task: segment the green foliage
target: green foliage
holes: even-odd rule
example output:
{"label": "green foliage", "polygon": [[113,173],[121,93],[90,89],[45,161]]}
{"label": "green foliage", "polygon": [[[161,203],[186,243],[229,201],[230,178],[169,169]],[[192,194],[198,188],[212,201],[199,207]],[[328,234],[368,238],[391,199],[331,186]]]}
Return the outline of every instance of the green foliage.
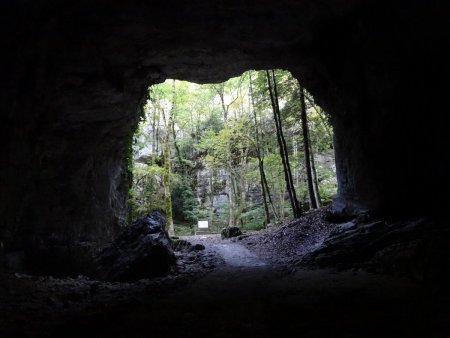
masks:
{"label": "green foliage", "polygon": [[319,182],[319,190],[321,198],[323,203],[327,204],[331,202],[333,197],[336,192],[337,187],[335,173],[327,167],[320,164],[317,167],[317,174]]}
{"label": "green foliage", "polygon": [[133,189],[130,189],[129,203],[131,208],[131,218],[135,219],[144,215],[154,209],[160,209],[164,210],[165,205],[163,200],[161,197],[164,193],[164,189],[162,185],[161,177],[162,173],[162,168],[155,164],[148,165],[136,164],[133,170]]}
{"label": "green foliage", "polygon": [[185,224],[181,224],[175,223],[174,225],[175,235],[178,236],[186,236],[193,235],[194,233],[194,229],[192,226]]}
{"label": "green foliage", "polygon": [[177,219],[186,220],[193,224],[197,219],[199,215],[198,204],[193,191],[186,177],[182,177],[179,184],[173,186],[172,193],[172,205],[174,212],[174,217]]}
{"label": "green foliage", "polygon": [[[186,233],[200,219],[209,219],[213,228],[219,229],[229,224],[230,220],[248,230],[261,229],[264,223],[264,209],[261,199],[253,201],[252,194],[261,193],[261,181],[257,156],[259,151],[263,160],[265,173],[275,211],[288,217],[292,214],[285,191],[285,181],[275,133],[275,129],[264,71],[251,71],[253,97],[250,96],[250,72],[221,84],[199,85],[191,83],[171,80],[149,88],[149,98],[144,108],[145,118],[138,126],[132,145],[134,165],[131,171],[133,184],[129,200],[132,218],[156,208],[164,208],[164,160],[162,151],[165,138],[169,132],[171,198],[176,234]],[[281,115],[297,193],[303,202],[307,201],[301,127],[299,119],[299,92],[297,80],[287,71],[277,70],[276,75],[280,100]],[[308,121],[313,154],[327,154],[332,152],[332,131],[328,117],[315,103],[313,96],[307,94]],[[335,174],[331,167],[317,161],[316,167],[320,193],[323,201],[329,201],[336,190]],[[167,131],[169,111],[174,121],[173,129]]]}
{"label": "green foliage", "polygon": [[243,213],[242,214],[241,216],[244,220],[242,228],[244,230],[260,230],[264,228],[264,210],[261,206],[257,206],[252,209]]}

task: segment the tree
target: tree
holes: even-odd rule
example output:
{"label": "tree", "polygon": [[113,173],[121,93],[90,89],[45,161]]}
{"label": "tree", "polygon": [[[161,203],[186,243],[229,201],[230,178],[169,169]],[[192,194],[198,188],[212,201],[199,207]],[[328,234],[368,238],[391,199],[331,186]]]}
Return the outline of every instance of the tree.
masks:
{"label": "tree", "polygon": [[[301,216],[301,209],[300,204],[297,198],[295,188],[293,183],[292,174],[290,167],[289,158],[287,150],[286,142],[284,137],[283,132],[281,121],[278,96],[276,83],[275,72],[271,70],[272,75],[271,77],[269,71],[266,71],[267,81],[270,98],[271,100],[274,117],[276,128],[276,133],[279,146],[280,157],[281,157],[285,175],[286,184],[286,188],[288,192],[291,205],[295,219]],[[272,86],[272,81],[273,83],[273,89]]]}
{"label": "tree", "polygon": [[170,136],[172,128],[173,123],[173,113],[175,105],[175,83],[173,79],[172,85],[173,83],[172,106],[169,111],[169,115],[167,118],[164,110],[162,110],[165,127],[165,135],[163,149],[163,161],[164,165],[163,180],[165,195],[165,202],[166,224],[166,230],[170,236],[174,236],[173,212],[172,211],[171,189],[170,174]]}
{"label": "tree", "polygon": [[249,71],[249,86],[251,103],[249,109],[251,109],[253,113],[255,133],[255,145],[256,155],[258,160],[258,164],[263,201],[265,218],[264,219],[264,226],[267,226],[270,222],[270,214],[268,206],[267,199],[269,199],[274,212],[274,216],[276,217],[276,213],[271,200],[270,192],[265,175],[264,168],[264,164],[263,155],[261,149],[258,123],[253,94],[253,86],[252,82],[251,71]]}
{"label": "tree", "polygon": [[300,97],[300,111],[302,126],[303,141],[304,145],[305,159],[305,165],[307,178],[308,192],[310,204],[310,208],[317,209],[318,207],[318,203],[316,197],[313,180],[313,176],[311,166],[311,158],[308,128],[304,89],[298,81]]}

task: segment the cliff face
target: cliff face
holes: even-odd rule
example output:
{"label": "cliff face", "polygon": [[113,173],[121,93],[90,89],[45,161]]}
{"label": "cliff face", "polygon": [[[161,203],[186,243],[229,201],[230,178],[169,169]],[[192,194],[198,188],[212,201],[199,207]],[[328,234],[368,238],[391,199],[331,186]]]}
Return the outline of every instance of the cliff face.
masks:
{"label": "cliff face", "polygon": [[[102,243],[114,237],[124,219],[126,194],[128,187],[126,165],[128,142],[138,121],[139,107],[148,85],[174,78],[198,82],[220,82],[249,69],[284,68],[296,75],[324,108],[333,115],[339,195],[333,205],[338,212],[352,213],[367,210],[397,211],[403,213],[432,211],[444,202],[436,196],[437,192],[449,189],[446,177],[450,165],[427,160],[447,151],[448,143],[443,121],[446,110],[446,87],[448,52],[444,48],[449,36],[448,4],[424,1],[293,1],[220,1],[199,0],[189,2],[172,0],[157,2],[90,1],[39,1],[2,4],[2,88],[1,92],[0,240],[3,249],[25,251],[31,257],[63,251],[77,243],[91,242]],[[418,200],[414,196],[427,196],[426,201]]]}

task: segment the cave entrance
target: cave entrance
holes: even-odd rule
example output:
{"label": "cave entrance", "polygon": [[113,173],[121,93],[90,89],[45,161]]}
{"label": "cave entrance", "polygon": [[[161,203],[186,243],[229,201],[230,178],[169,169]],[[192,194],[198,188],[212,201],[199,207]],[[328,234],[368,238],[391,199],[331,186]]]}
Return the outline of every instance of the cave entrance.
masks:
{"label": "cave entrance", "polygon": [[[129,199],[129,219],[135,219],[154,209],[166,210],[168,232],[177,235],[193,235],[198,220],[208,220],[212,233],[218,233],[222,228],[236,226],[244,230],[258,230],[294,217],[278,141],[279,132],[274,113],[278,109],[295,195],[305,211],[313,206],[311,199],[319,206],[328,204],[336,191],[336,176],[335,171],[332,128],[327,114],[314,100],[313,96],[302,88],[296,78],[289,71],[281,70],[269,71],[248,71],[223,83],[199,84],[175,80],[170,80],[148,87],[148,95],[139,124],[135,132],[132,147],[132,166],[133,181]],[[305,155],[305,145],[301,114],[302,105],[301,92],[306,110],[309,154]],[[312,196],[308,188],[307,165],[311,168]],[[267,80],[268,75],[272,82],[273,107]],[[306,155],[311,160],[306,164]]]}

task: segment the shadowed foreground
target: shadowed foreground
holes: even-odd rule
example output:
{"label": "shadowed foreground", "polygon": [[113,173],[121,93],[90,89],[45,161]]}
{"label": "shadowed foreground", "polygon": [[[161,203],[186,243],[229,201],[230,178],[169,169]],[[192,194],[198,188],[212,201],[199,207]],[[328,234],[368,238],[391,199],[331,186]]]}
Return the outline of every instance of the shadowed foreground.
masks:
{"label": "shadowed foreground", "polygon": [[449,332],[447,298],[431,289],[426,290],[405,280],[384,277],[363,272],[338,272],[331,270],[299,270],[288,273],[259,259],[241,245],[228,242],[221,244],[212,244],[213,249],[223,257],[225,263],[210,274],[165,296],[149,296],[138,299],[129,299],[129,303],[110,308],[106,304],[95,307],[69,318],[52,332],[52,336],[141,337],[200,337],[204,336],[223,337],[447,337]]}
{"label": "shadowed foreground", "polygon": [[[378,229],[377,222],[368,224],[354,222],[335,224],[324,221],[320,210],[272,229],[246,234],[222,241],[219,235],[187,236],[174,242],[174,254],[178,260],[166,276],[140,280],[146,275],[146,264],[136,271],[141,277],[132,282],[98,280],[82,276],[75,278],[59,278],[12,274],[0,276],[0,337],[242,337],[450,337],[450,298],[445,283],[438,283],[431,279],[424,279],[421,284],[412,280],[365,272],[364,268],[373,266],[373,261],[368,254],[368,245],[345,245],[348,241],[343,241],[337,252],[330,239],[357,234],[359,243],[375,243],[367,229]],[[351,264],[347,271],[335,270],[336,264],[313,270],[308,268],[322,265],[301,265],[302,258],[329,248],[328,257],[340,257],[337,262]],[[404,253],[403,248],[416,248],[415,236],[401,236],[408,241],[390,241],[393,252]],[[439,268],[441,276],[445,275],[446,265],[441,262],[443,255],[430,255],[428,260],[436,273]],[[125,248],[142,247],[131,240],[128,246],[111,246],[117,248],[118,262],[127,267]],[[414,260],[391,260],[392,264],[414,264]],[[368,256],[357,265],[353,259]],[[408,229],[421,229],[409,225]],[[385,235],[378,238],[392,238]]]}

